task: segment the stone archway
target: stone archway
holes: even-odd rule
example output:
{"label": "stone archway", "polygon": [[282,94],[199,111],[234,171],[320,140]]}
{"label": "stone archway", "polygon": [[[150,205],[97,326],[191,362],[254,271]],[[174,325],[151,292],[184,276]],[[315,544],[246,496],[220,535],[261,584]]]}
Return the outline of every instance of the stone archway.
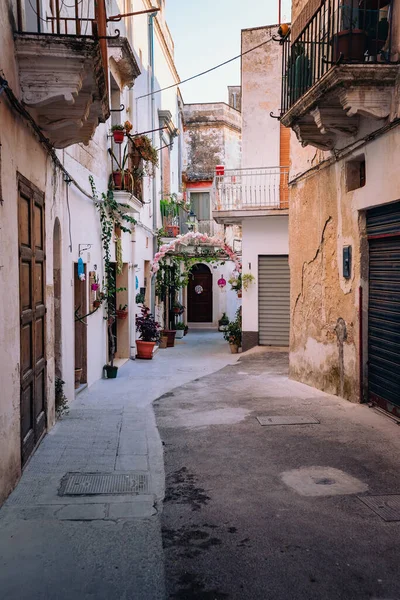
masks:
{"label": "stone archway", "polygon": [[58,218],[57,217],[54,224],[53,237],[53,275],[54,297],[54,345],[55,373],[56,377],[62,379],[62,343],[61,296],[61,226]]}

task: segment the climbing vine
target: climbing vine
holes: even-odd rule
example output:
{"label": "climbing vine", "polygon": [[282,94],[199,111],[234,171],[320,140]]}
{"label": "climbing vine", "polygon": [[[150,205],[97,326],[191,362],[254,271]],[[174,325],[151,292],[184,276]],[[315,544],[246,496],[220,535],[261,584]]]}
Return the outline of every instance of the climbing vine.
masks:
{"label": "climbing vine", "polygon": [[[93,177],[91,175],[89,179],[95,204],[99,214],[101,229],[101,238],[103,250],[104,272],[103,288],[101,294],[101,298],[104,303],[106,314],[104,318],[107,320],[110,345],[111,367],[113,364],[115,349],[115,337],[112,331],[112,327],[116,317],[115,293],[125,290],[125,288],[116,288],[116,281],[113,266],[111,260],[111,245],[113,238],[115,227],[119,228],[123,232],[130,233],[132,226],[136,224],[136,220],[132,217],[123,211],[124,206],[119,204],[114,198],[113,191],[109,190],[105,193],[101,194],[100,200],[95,185]],[[117,259],[118,262],[118,247],[117,250]]]}

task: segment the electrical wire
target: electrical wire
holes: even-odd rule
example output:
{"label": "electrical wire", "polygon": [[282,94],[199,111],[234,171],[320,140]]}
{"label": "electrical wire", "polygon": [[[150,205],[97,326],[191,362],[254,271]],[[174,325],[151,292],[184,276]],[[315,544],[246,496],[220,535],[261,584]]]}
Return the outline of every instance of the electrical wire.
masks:
{"label": "electrical wire", "polygon": [[144,95],[139,96],[135,99],[137,100],[148,97],[153,95],[179,86],[190,81],[207,74],[228,64],[238,59],[259,48],[273,40],[272,34],[269,39],[254,47],[240,54],[217,65],[207,70],[190,77],[179,82]]}

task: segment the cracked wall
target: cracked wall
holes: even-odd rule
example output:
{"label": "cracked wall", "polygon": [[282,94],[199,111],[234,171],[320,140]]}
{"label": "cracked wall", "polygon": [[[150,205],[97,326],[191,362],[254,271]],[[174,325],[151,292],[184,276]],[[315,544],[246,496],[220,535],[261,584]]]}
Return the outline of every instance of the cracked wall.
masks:
{"label": "cracked wall", "polygon": [[[350,203],[341,202],[344,179],[344,164],[337,164],[293,186],[291,190],[290,240],[291,296],[291,337],[290,374],[292,378],[353,401],[359,401],[359,392],[357,353],[357,310],[359,277],[360,247],[358,213],[353,210]],[[353,247],[353,266],[350,280],[344,279],[342,273],[342,248],[345,244]]]}

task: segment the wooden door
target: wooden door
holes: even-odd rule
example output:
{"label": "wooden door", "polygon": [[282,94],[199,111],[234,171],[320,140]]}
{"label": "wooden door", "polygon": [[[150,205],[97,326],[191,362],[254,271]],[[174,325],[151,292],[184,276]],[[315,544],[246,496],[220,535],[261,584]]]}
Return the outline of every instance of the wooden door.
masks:
{"label": "wooden door", "polygon": [[196,323],[211,323],[213,319],[213,303],[212,274],[210,270],[206,265],[198,264],[193,267],[189,281],[188,290],[188,321]]}
{"label": "wooden door", "polygon": [[21,459],[23,466],[39,441],[46,428],[46,367],[45,344],[46,320],[45,295],[45,239],[44,196],[39,190],[23,177],[19,176],[19,208],[18,212],[19,230],[19,269],[20,291],[20,381],[21,388],[20,403],[21,437]]}

